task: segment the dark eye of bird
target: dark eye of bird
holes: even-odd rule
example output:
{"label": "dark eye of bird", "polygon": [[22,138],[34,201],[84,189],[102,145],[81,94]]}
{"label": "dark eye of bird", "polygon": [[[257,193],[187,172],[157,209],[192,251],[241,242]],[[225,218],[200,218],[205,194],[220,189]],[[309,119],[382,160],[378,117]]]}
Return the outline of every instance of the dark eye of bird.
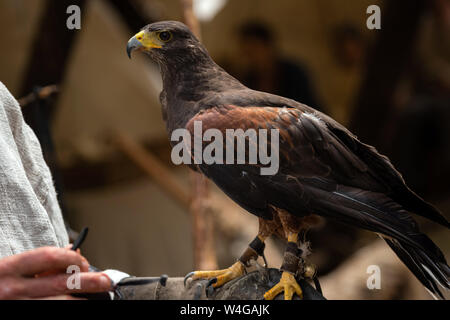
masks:
{"label": "dark eye of bird", "polygon": [[160,32],[158,36],[159,36],[160,40],[164,41],[165,42],[169,41],[170,40],[172,36],[170,32],[166,31],[162,31],[164,32]]}

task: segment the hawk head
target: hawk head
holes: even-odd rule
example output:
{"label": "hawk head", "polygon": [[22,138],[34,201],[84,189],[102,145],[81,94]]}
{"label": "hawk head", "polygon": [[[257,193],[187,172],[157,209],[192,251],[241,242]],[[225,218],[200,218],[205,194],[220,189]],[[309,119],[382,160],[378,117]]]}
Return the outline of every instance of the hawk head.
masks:
{"label": "hawk head", "polygon": [[163,21],[150,24],[146,26],[129,40],[127,46],[127,53],[130,58],[133,51],[142,51],[149,55],[154,60],[159,63],[167,66],[188,63],[192,60],[198,62],[198,59],[201,59],[208,55],[205,48],[201,45],[199,41],[192,33],[186,25],[180,22],[174,21]]}

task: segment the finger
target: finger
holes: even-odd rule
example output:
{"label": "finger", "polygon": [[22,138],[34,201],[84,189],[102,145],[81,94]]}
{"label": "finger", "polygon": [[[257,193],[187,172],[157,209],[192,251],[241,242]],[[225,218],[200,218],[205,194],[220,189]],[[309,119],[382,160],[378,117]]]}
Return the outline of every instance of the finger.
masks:
{"label": "finger", "polygon": [[[38,277],[43,277],[51,275],[53,275],[61,273],[65,273],[67,272],[67,268],[62,268],[64,269],[57,269],[46,271],[35,276]],[[82,264],[80,268],[80,272],[88,272],[89,270],[89,263],[85,257],[81,256],[81,258]],[[79,253],[79,249],[78,248],[77,253]]]}
{"label": "finger", "polygon": [[[74,251],[76,252],[79,254],[80,254],[82,261],[81,272],[88,272],[89,270],[90,265],[88,261],[85,257],[81,255],[81,252],[79,248],[78,249]],[[37,276],[46,276],[54,274],[63,273],[65,273],[67,269],[54,269],[56,270],[51,270],[40,274]],[[69,245],[64,248],[67,249],[71,250],[72,244]]]}
{"label": "finger", "polygon": [[[89,293],[106,292],[112,290],[112,284],[110,278],[104,274],[95,272],[84,272],[76,274],[59,274],[46,277],[31,279],[24,279],[24,285],[23,287],[24,291],[22,295],[32,298],[43,297],[49,297],[74,293]],[[75,278],[77,276],[80,278]]]}
{"label": "finger", "polygon": [[62,267],[58,267],[54,269],[43,272],[35,275],[35,277],[43,277],[45,276],[58,274],[67,272],[69,267],[72,266],[77,266],[80,268],[79,272],[89,272],[89,264],[87,260],[82,256],[80,256],[81,260],[81,265],[77,264],[73,264],[65,265],[64,263]]}
{"label": "finger", "polygon": [[[73,247],[73,244],[71,243],[67,245],[63,248],[67,249],[72,250]],[[81,249],[79,248],[75,249],[77,250],[73,250],[74,251],[80,254],[81,254]]]}
{"label": "finger", "polygon": [[[90,265],[88,261],[85,257],[80,254],[81,255],[82,263],[83,268],[82,269],[83,272],[88,272],[89,270]],[[78,249],[78,253],[80,253],[80,249]]]}
{"label": "finger", "polygon": [[19,254],[4,258],[0,269],[0,273],[7,274],[17,274],[25,276],[33,276],[36,274],[57,270],[66,270],[69,265],[76,265],[80,267],[82,271],[88,271],[88,265],[83,260],[81,255],[73,251],[62,248],[52,247],[43,247]]}
{"label": "finger", "polygon": [[74,289],[69,292],[73,293],[89,293],[106,292],[112,290],[113,285],[111,279],[107,275],[100,272],[85,272],[81,274],[81,284],[80,289]]}

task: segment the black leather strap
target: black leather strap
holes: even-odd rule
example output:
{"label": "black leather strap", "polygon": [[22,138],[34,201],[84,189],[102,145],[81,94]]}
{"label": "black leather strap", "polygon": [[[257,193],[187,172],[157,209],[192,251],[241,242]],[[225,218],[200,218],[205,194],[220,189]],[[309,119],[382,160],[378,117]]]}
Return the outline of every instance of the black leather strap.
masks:
{"label": "black leather strap", "polygon": [[262,256],[264,252],[265,246],[265,244],[257,235],[254,240],[249,244],[249,247],[253,249],[259,256]]}
{"label": "black leather strap", "polygon": [[302,249],[298,248],[297,244],[294,242],[288,242],[286,247],[285,252],[289,252],[296,256],[298,256],[300,258],[303,253]]}
{"label": "black leather strap", "polygon": [[301,258],[302,250],[298,248],[297,244],[294,242],[288,242],[284,255],[283,259],[283,263],[280,269],[281,271],[288,272],[296,276],[302,272],[301,270],[303,259]]}
{"label": "black leather strap", "polygon": [[248,266],[251,259],[257,260],[258,256],[260,256],[264,257],[264,255],[265,243],[257,236],[249,245],[249,247],[244,252],[239,259],[239,261],[243,263],[246,266]]}

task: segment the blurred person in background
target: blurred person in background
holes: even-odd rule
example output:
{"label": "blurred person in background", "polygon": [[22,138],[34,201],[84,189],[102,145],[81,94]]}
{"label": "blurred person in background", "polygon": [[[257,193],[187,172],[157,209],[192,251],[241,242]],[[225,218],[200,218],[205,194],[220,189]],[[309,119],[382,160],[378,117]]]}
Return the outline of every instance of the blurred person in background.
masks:
{"label": "blurred person in background", "polygon": [[363,61],[365,45],[365,42],[360,30],[355,26],[351,24],[347,23],[343,23],[336,26],[333,35],[332,43],[335,57],[338,64],[343,68],[350,70],[360,67]]}
{"label": "blurred person in background", "polygon": [[245,85],[253,89],[271,93],[290,98],[310,106],[323,112],[324,110],[319,102],[311,79],[305,67],[298,63],[290,60],[281,56],[277,48],[271,28],[261,22],[254,21],[243,24],[239,29],[239,42],[243,57],[247,66],[247,70],[242,75],[242,80]]}
{"label": "blurred person in background", "polygon": [[417,57],[417,66],[418,72],[415,91],[419,94],[423,94],[438,97],[449,97],[450,91],[450,0],[434,0],[428,13],[423,17],[421,34],[419,39]]}
{"label": "blurred person in background", "polygon": [[332,97],[332,105],[329,105],[330,111],[334,119],[344,125],[348,126],[355,103],[356,94],[361,82],[361,77],[363,73],[367,43],[367,39],[362,33],[360,29],[351,22],[343,22],[334,26],[332,30],[330,40],[331,53],[334,64],[329,66],[330,71],[328,75],[327,89]]}
{"label": "blurred person in background", "polygon": [[448,179],[450,175],[450,0],[435,0],[430,3],[429,11],[422,18],[413,64],[409,72],[397,90],[395,101],[396,108],[391,125],[396,132],[392,147],[393,158],[400,170],[407,178],[412,188],[422,194],[436,196],[445,194],[449,192]]}

